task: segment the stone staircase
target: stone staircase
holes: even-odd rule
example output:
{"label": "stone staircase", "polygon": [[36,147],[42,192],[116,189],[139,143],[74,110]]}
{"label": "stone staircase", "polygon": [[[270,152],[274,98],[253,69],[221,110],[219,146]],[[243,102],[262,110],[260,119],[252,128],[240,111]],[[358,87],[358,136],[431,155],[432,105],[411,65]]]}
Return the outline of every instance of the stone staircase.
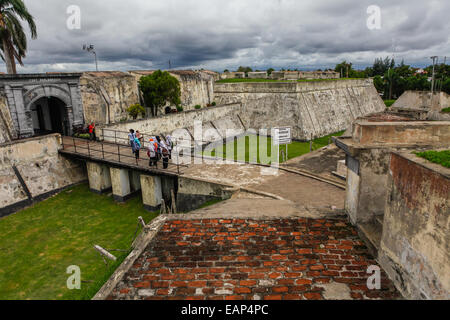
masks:
{"label": "stone staircase", "polygon": [[384,215],[379,215],[374,217],[371,221],[364,223],[358,224],[358,230],[361,237],[363,239],[372,255],[376,258],[378,257],[378,251],[380,246],[382,234]]}

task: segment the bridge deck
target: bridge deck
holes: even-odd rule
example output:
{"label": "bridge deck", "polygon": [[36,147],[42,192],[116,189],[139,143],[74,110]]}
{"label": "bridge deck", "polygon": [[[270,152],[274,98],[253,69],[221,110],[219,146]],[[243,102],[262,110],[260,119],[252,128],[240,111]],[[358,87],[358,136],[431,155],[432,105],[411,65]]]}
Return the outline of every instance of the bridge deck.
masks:
{"label": "bridge deck", "polygon": [[117,144],[105,142],[92,141],[64,136],[63,138],[62,136],[63,148],[60,153],[75,157],[81,159],[107,163],[113,165],[137,170],[150,172],[155,174],[164,175],[181,175],[189,167],[185,165],[178,165],[171,160],[167,169],[163,169],[163,162],[159,160],[157,168],[149,166],[149,160],[146,149],[142,149],[140,153],[140,160],[136,160],[135,156],[132,152],[131,147],[121,144]]}

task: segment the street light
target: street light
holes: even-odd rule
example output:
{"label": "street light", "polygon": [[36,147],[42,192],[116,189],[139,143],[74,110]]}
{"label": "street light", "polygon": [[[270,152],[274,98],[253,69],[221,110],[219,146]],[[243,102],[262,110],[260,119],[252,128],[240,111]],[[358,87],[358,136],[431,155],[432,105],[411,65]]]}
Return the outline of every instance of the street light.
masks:
{"label": "street light", "polygon": [[83,45],[83,50],[94,54],[95,58],[96,67],[96,71],[98,71],[98,67],[97,56],[95,50],[94,45],[90,44],[92,45],[85,45],[87,44]]}
{"label": "street light", "polygon": [[435,67],[436,61],[438,58],[438,56],[433,56],[429,58],[433,60],[432,78],[431,91],[431,103],[430,108],[433,109],[433,97],[434,93],[435,75]]}

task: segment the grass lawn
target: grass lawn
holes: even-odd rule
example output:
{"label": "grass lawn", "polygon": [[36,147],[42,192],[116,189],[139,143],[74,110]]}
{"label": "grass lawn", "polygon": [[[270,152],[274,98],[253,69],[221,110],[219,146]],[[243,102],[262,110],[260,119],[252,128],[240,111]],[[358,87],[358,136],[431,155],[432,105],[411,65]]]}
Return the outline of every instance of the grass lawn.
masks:
{"label": "grass lawn", "polygon": [[[93,249],[93,245],[99,245],[106,249],[114,249],[129,250],[138,222],[137,218],[141,216],[148,222],[155,218],[158,214],[146,212],[139,197],[133,199],[124,204],[116,204],[111,197],[91,193],[87,184],[76,186],[34,206],[0,220],[0,300],[33,299],[78,299],[91,299],[129,252],[112,252],[119,260],[108,268],[99,254]],[[81,268],[81,280],[88,283],[81,282],[81,290],[68,290],[66,286],[67,279],[70,275],[66,273],[67,266],[76,265]]]}
{"label": "grass lawn", "polygon": [[252,83],[259,82],[289,82],[287,83],[294,82],[308,82],[327,81],[331,81],[348,80],[365,79],[363,78],[349,78],[329,79],[309,79],[289,80],[285,80],[265,79],[257,79],[242,78],[238,79],[224,79],[216,81],[216,83],[237,83],[248,82]]}
{"label": "grass lawn", "polygon": [[390,107],[397,101],[395,100],[384,100],[384,102],[386,106],[387,107],[389,108]]}
{"label": "grass lawn", "polygon": [[439,164],[447,168],[450,168],[450,150],[446,150],[444,151],[439,151],[441,152],[435,151],[428,151],[424,152],[416,153],[416,155],[434,163]]}
{"label": "grass lawn", "polygon": [[[202,153],[206,156],[216,157],[232,160],[270,165],[272,160],[271,158],[272,154],[271,149],[272,139],[269,137],[251,136],[246,136],[244,137],[240,137],[237,141],[231,142],[220,147],[210,150],[206,150]],[[295,158],[310,152],[310,142],[299,142],[295,141],[288,146],[288,158],[287,160]],[[340,136],[346,131],[343,131],[338,133],[329,135],[324,137],[313,140],[313,150],[319,149],[328,145],[329,141],[332,136]],[[286,150],[285,146],[280,146],[280,162],[284,162],[281,153]],[[252,144],[253,150],[249,149]],[[249,143],[251,139],[253,143]],[[262,153],[263,158],[260,157]]]}

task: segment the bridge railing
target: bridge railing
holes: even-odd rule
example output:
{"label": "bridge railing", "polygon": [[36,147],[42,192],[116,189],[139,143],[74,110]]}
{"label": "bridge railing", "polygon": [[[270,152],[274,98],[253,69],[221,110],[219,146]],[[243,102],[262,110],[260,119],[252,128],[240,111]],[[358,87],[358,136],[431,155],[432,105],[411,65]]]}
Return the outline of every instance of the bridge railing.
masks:
{"label": "bridge railing", "polygon": [[[77,154],[86,155],[90,158],[95,158],[107,161],[110,160],[117,161],[120,163],[127,164],[136,163],[137,166],[140,166],[139,161],[135,155],[130,155],[130,149],[124,144],[100,141],[95,142],[71,137],[64,137],[62,145],[63,150],[73,152]],[[188,166],[181,163],[178,159],[178,153],[174,153],[174,155],[177,159],[171,162],[176,165],[178,174],[180,174],[180,167],[184,167],[187,168]],[[141,150],[145,151],[146,149],[142,148]]]}

